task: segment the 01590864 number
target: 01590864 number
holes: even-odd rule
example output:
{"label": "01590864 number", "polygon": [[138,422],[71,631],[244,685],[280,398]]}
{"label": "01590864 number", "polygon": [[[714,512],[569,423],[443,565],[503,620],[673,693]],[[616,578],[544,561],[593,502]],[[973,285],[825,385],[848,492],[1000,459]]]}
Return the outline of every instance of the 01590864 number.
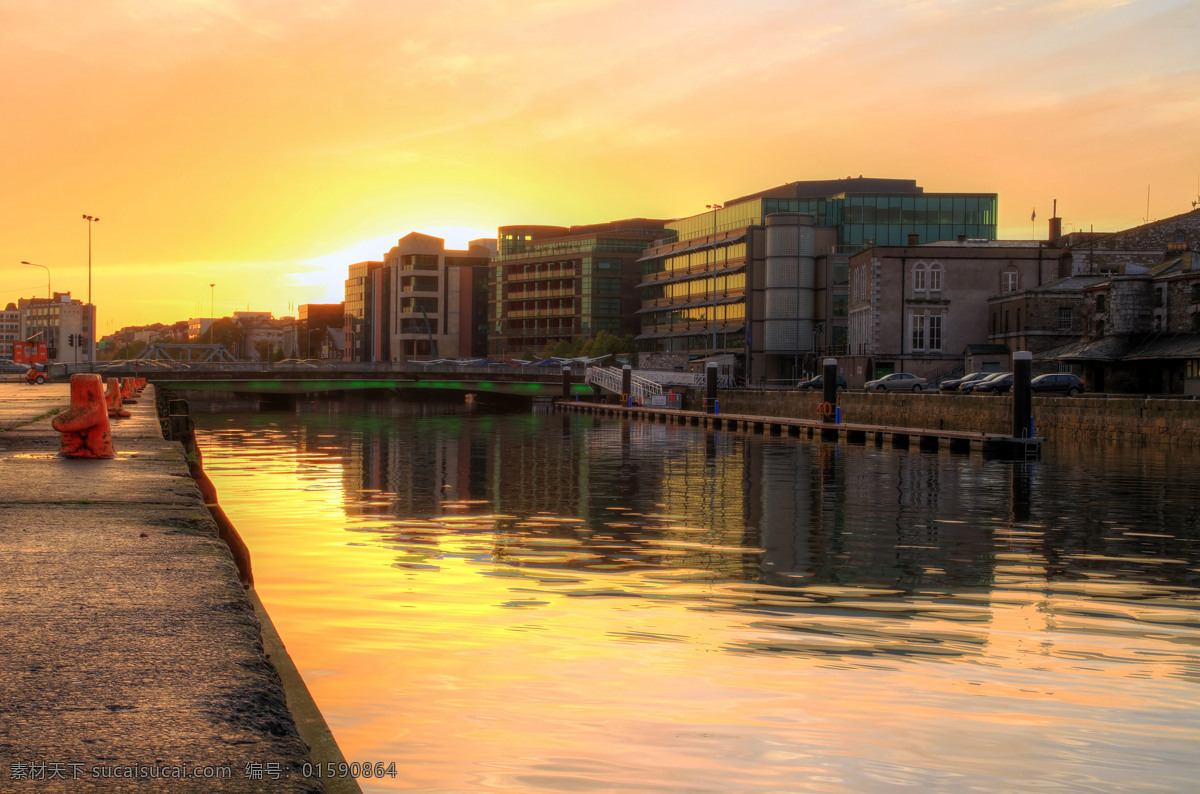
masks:
{"label": "01590864 number", "polygon": [[324,779],[345,778],[371,778],[396,777],[396,765],[394,761],[385,765],[384,762],[327,762],[323,764],[317,764],[305,763],[302,768],[302,773],[305,778],[320,778]]}

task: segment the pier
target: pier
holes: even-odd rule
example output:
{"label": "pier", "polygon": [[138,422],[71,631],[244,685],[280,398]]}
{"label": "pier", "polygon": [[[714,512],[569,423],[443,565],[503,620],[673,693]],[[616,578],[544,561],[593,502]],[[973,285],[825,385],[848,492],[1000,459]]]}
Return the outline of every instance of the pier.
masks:
{"label": "pier", "polygon": [[891,448],[906,449],[915,446],[924,451],[938,452],[944,445],[951,453],[969,453],[975,450],[984,454],[1030,458],[1039,456],[1043,438],[1022,438],[996,433],[869,424],[828,422],[803,418],[726,413],[714,413],[647,406],[629,406],[599,402],[556,401],[556,409],[594,415],[635,419],[641,421],[667,423],[780,436],[816,438],[826,441],[865,444],[869,441],[880,447],[890,444]]}
{"label": "pier", "polygon": [[232,558],[189,472],[181,445],[163,439],[151,386],[126,419],[112,420],[115,459],[70,459],[59,455],[60,438],[49,419],[69,404],[67,383],[34,387],[0,384],[0,562],[5,572],[0,588],[4,612],[0,659],[0,699],[5,717],[0,723],[0,789],[7,791],[74,791],[91,788],[148,791],[357,791],[357,784],[332,784],[315,776],[312,765],[339,757],[335,743],[319,738],[324,724],[298,678],[288,681],[288,659],[264,612],[256,613],[256,595],[242,585]]}

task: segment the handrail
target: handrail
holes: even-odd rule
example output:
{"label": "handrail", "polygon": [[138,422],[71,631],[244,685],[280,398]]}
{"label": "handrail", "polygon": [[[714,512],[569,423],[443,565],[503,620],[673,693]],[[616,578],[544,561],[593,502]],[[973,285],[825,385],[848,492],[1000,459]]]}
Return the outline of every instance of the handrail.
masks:
{"label": "handrail", "polygon": [[[587,367],[586,382],[598,386],[615,394],[623,394],[623,370],[612,367]],[[661,385],[653,381],[631,373],[631,379],[629,396],[643,403],[648,403],[650,397],[663,395],[664,391]]]}

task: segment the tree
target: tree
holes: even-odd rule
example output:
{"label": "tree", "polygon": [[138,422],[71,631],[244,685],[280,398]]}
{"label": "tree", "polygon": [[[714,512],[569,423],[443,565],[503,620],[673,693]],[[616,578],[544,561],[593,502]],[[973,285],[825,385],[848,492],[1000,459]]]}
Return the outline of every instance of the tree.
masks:
{"label": "tree", "polygon": [[237,355],[237,342],[239,335],[238,325],[233,320],[226,318],[222,318],[213,322],[195,341],[199,344],[222,344],[236,359]]}
{"label": "tree", "polygon": [[637,351],[637,344],[632,336],[619,337],[603,330],[583,346],[582,351],[579,355],[590,357],[599,357],[605,355],[619,356],[624,355],[634,355]]}
{"label": "tree", "polygon": [[110,358],[113,360],[125,360],[135,358],[143,352],[147,348],[147,343],[142,340],[135,340],[121,345],[114,350]]}

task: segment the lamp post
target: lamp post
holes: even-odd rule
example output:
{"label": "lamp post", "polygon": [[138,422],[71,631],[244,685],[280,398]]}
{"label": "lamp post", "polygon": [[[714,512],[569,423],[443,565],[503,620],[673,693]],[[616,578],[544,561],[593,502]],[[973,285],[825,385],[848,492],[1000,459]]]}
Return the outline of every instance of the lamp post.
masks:
{"label": "lamp post", "polygon": [[82,218],[88,222],[88,294],[89,330],[88,355],[89,369],[94,365],[97,340],[96,315],[92,299],[92,225],[101,219],[83,213]]}
{"label": "lamp post", "polygon": [[713,234],[711,243],[712,277],[711,289],[712,293],[712,355],[716,356],[717,346],[717,328],[716,324],[717,306],[717,279],[716,244],[717,222],[717,211],[723,208],[722,204],[715,204],[705,206],[713,211]]}
{"label": "lamp post", "polygon": [[40,267],[47,271],[47,300],[51,299],[50,278],[50,271],[48,267],[43,265],[22,260],[21,264]]}

